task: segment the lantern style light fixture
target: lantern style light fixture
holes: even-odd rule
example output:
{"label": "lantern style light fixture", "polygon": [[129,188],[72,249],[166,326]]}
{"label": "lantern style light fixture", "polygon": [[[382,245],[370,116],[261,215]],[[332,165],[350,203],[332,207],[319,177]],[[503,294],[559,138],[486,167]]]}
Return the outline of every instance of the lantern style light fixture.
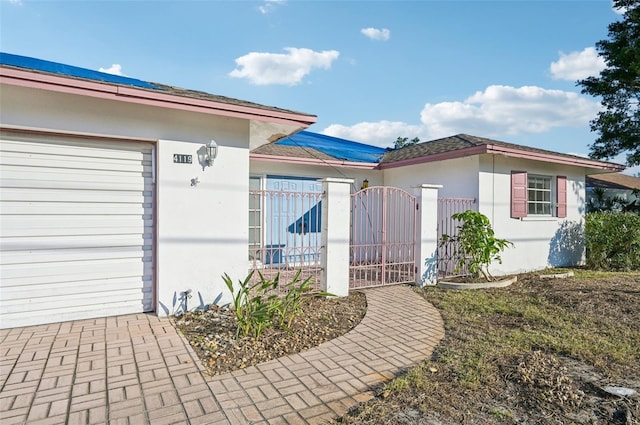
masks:
{"label": "lantern style light fixture", "polygon": [[365,178],[362,183],[361,189],[365,189],[369,187],[369,183],[368,179]]}
{"label": "lantern style light fixture", "polygon": [[210,141],[210,142],[204,145],[200,146],[197,150],[197,158],[198,162],[204,171],[206,167],[211,167],[218,154],[218,146],[214,139]]}
{"label": "lantern style light fixture", "polygon": [[205,144],[205,159],[206,163],[208,166],[212,166],[215,159],[216,159],[218,152],[218,146],[215,140],[211,140],[206,146]]}

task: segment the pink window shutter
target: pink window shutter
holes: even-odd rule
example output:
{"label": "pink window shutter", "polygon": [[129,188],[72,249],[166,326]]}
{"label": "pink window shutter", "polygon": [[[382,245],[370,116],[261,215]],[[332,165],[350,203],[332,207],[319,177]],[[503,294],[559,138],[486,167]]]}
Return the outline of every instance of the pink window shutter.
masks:
{"label": "pink window shutter", "polygon": [[522,171],[511,171],[511,217],[516,218],[527,217],[527,173]]}
{"label": "pink window shutter", "polygon": [[567,178],[564,176],[557,176],[557,197],[556,201],[557,209],[557,218],[565,218],[567,215]]}

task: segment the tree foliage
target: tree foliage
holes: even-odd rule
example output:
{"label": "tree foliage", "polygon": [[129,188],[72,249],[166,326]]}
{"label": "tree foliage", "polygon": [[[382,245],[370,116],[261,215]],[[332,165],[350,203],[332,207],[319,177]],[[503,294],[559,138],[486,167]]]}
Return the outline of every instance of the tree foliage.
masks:
{"label": "tree foliage", "polygon": [[592,269],[625,271],[634,270],[640,270],[640,215],[629,213],[605,211],[589,213],[585,215],[586,255],[586,266]]}
{"label": "tree foliage", "polygon": [[586,213],[606,211],[623,212],[632,212],[640,214],[640,189],[635,189],[632,191],[633,199],[629,200],[625,197],[621,196],[610,196],[606,188],[595,187],[591,193],[592,195],[588,200],[586,204]]}
{"label": "tree foliage", "polygon": [[640,96],[640,0],[614,0],[614,7],[624,12],[622,20],[611,23],[608,28],[609,39],[597,42],[596,47],[600,56],[605,60],[606,68],[596,77],[591,77],[578,81],[578,85],[582,87],[582,93],[600,97],[603,109],[591,123],[591,130],[599,133],[599,137],[590,147],[591,158],[606,159],[627,152],[627,166],[640,165],[640,110],[639,106]]}
{"label": "tree foliage", "polygon": [[394,143],[394,149],[398,149],[411,145],[416,144],[420,142],[420,140],[418,137],[414,137],[414,138],[410,140],[406,137],[398,137]]}

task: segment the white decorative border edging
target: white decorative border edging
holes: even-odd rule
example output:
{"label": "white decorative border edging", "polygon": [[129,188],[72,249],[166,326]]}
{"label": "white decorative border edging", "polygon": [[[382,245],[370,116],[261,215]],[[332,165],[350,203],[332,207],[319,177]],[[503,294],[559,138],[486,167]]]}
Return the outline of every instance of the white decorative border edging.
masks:
{"label": "white decorative border edging", "polygon": [[513,276],[513,277],[498,281],[491,282],[471,283],[450,282],[444,281],[439,281],[437,284],[438,287],[445,289],[453,289],[457,290],[474,289],[499,288],[506,287],[517,281],[517,276]]}
{"label": "white decorative border edging", "polygon": [[570,272],[555,274],[543,275],[539,275],[540,278],[545,279],[556,279],[573,277],[574,276],[574,272],[572,271],[568,271]]}

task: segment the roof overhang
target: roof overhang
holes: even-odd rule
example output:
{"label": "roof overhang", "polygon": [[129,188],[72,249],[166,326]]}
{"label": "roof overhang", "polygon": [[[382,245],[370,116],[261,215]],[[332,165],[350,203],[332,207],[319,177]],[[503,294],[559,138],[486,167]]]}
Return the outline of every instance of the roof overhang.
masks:
{"label": "roof overhang", "polygon": [[252,149],[263,144],[275,141],[304,129],[317,121],[315,116],[290,111],[276,110],[188,97],[175,95],[157,90],[153,90],[130,87],[36,72],[28,70],[2,66],[0,70],[0,83],[10,85],[77,95],[177,110],[209,114],[218,116],[250,120],[251,124],[250,144]]}
{"label": "roof overhang", "polygon": [[571,157],[559,154],[548,153],[511,148],[497,145],[489,144],[434,154],[421,157],[398,161],[390,163],[383,163],[379,165],[379,169],[393,168],[417,164],[454,159],[483,154],[503,155],[504,156],[545,162],[587,168],[591,170],[590,173],[604,172],[617,172],[622,171],[626,168],[624,165],[571,156]]}
{"label": "roof overhang", "polygon": [[327,166],[336,167],[341,167],[355,169],[364,169],[368,170],[377,169],[378,165],[377,163],[371,163],[355,162],[339,160],[333,160],[284,156],[270,155],[250,153],[250,160],[254,160],[268,162],[272,162],[292,164],[303,165]]}

